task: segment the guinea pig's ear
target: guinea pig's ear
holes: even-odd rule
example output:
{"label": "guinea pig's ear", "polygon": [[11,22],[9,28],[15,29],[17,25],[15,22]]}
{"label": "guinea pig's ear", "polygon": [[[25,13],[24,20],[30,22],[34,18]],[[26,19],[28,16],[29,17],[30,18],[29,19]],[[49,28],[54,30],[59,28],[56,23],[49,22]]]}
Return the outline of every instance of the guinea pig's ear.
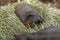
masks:
{"label": "guinea pig's ear", "polygon": [[22,34],[18,33],[16,33],[15,32],[14,37],[20,36]]}
{"label": "guinea pig's ear", "polygon": [[13,36],[16,37],[16,35]]}
{"label": "guinea pig's ear", "polygon": [[17,37],[17,34],[14,34],[14,37]]}

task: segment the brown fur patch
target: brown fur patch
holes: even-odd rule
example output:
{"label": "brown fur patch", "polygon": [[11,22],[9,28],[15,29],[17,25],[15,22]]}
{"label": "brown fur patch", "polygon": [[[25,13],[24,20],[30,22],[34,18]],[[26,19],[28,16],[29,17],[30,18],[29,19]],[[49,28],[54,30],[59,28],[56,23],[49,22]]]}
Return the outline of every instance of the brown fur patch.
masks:
{"label": "brown fur patch", "polygon": [[29,21],[25,22],[25,26],[26,24],[27,28],[31,28],[29,27],[33,28],[34,26],[33,21],[31,20],[27,20]]}

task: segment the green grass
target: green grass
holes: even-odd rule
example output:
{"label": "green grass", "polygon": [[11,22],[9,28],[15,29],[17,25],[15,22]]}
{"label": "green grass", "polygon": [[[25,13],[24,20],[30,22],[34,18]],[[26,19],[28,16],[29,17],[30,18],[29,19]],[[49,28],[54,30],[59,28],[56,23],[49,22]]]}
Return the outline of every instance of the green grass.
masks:
{"label": "green grass", "polygon": [[[44,18],[44,22],[41,24],[39,29],[38,28],[30,29],[30,30],[25,27],[18,17],[15,13],[15,9],[14,8],[18,3],[13,4],[9,5],[11,4],[1,7],[0,8],[0,40],[13,40],[14,39],[13,35],[17,33],[21,33],[30,32],[34,32],[39,30],[42,29],[52,27],[59,27],[60,25],[60,16],[55,14],[52,12],[50,14],[50,11],[48,7],[44,6],[38,6],[41,5],[37,2],[33,0],[33,1],[30,2],[31,5],[38,11],[40,16],[43,18]],[[25,0],[24,2],[26,2]],[[27,1],[27,3],[28,3],[28,2]]]}

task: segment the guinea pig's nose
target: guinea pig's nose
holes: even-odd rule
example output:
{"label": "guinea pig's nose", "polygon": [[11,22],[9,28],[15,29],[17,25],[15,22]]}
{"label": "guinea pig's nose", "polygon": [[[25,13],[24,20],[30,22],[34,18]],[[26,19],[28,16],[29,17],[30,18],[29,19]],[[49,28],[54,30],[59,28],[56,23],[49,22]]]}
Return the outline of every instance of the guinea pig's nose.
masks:
{"label": "guinea pig's nose", "polygon": [[38,20],[34,23],[37,25],[40,25],[40,20]]}

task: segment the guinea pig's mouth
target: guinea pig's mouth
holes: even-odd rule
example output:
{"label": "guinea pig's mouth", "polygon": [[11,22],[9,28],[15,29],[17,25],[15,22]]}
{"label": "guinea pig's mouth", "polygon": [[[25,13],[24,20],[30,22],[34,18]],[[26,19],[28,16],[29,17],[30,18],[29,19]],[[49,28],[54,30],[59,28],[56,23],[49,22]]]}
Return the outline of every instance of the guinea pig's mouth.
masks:
{"label": "guinea pig's mouth", "polygon": [[25,22],[25,24],[27,27],[27,28],[31,27],[29,28],[34,28],[34,24],[32,23],[35,23],[31,20],[29,20]]}
{"label": "guinea pig's mouth", "polygon": [[38,26],[40,25],[40,20],[39,20],[34,23]]}

